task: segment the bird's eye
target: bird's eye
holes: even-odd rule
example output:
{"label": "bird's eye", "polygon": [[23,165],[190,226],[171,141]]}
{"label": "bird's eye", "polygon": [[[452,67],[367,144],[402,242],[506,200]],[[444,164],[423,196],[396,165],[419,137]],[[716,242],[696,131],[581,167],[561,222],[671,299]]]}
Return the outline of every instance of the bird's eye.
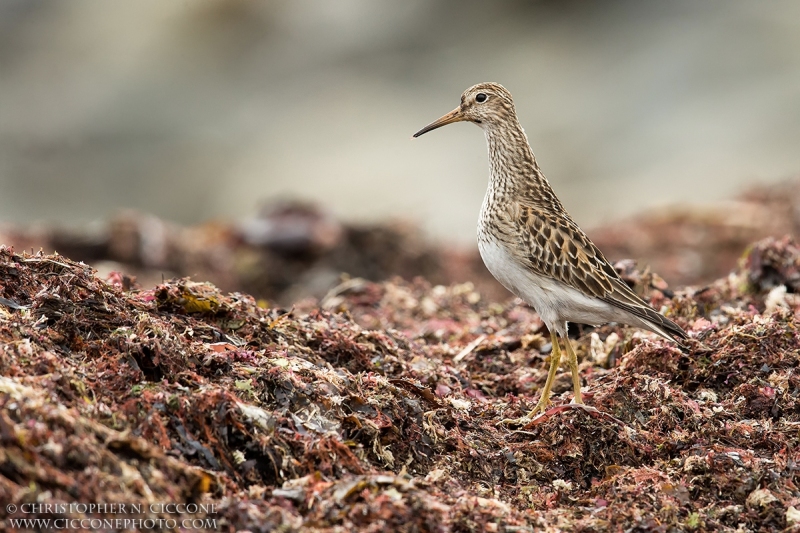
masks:
{"label": "bird's eye", "polygon": [[487,99],[487,95],[484,93],[478,93],[475,98],[476,102],[481,103],[485,102]]}

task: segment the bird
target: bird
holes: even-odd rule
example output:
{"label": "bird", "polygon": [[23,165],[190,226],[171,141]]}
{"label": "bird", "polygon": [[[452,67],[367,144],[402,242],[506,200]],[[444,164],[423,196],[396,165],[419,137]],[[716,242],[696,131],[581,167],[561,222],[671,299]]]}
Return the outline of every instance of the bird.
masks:
{"label": "bird", "polygon": [[483,129],[487,141],[490,171],[489,183],[480,212],[477,230],[478,250],[488,270],[504,287],[535,309],[550,333],[552,346],[548,376],[537,404],[526,416],[502,421],[510,425],[524,425],[540,414],[545,413],[549,404],[552,385],[561,361],[558,337],[563,338],[574,389],[573,403],[583,404],[576,354],[568,336],[568,322],[595,325],[615,322],[648,330],[683,347],[688,335],[681,327],[652,308],[625,283],[611,264],[569,214],[540,169],[517,115],[511,93],[499,83],[485,82],[469,87],[462,95],[458,107],[416,132],[414,138],[446,125],[458,122],[472,122]]}

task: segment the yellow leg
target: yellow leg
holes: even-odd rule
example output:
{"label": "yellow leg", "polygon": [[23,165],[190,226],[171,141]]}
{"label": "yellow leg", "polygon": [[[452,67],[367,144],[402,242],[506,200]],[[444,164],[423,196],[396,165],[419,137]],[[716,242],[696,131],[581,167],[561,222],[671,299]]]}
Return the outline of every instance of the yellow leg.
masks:
{"label": "yellow leg", "polygon": [[550,367],[544,387],[539,400],[534,408],[526,417],[532,418],[540,412],[544,412],[549,404],[552,385],[560,363],[561,357],[561,353],[556,333],[551,330],[551,337],[552,347]]}
{"label": "yellow leg", "polygon": [[518,425],[525,425],[539,413],[545,411],[550,402],[550,394],[553,382],[559,366],[561,357],[561,353],[555,331],[551,331],[552,352],[551,353],[550,367],[545,385],[539,400],[533,410],[523,417],[515,419],[506,419],[502,421],[503,424]]}
{"label": "yellow leg", "polygon": [[581,393],[581,382],[578,369],[577,361],[577,357],[568,337],[565,340],[565,345],[568,355],[568,365],[571,369],[574,391],[574,397],[573,402],[577,404],[583,404]]}

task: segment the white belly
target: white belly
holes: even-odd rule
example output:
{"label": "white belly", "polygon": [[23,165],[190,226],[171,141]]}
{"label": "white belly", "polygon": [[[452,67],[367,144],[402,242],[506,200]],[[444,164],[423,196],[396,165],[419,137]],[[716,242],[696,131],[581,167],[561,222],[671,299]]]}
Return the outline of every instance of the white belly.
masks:
{"label": "white belly", "polygon": [[554,329],[561,334],[566,334],[565,322],[573,322],[594,325],[617,321],[628,322],[630,318],[625,312],[600,300],[586,296],[581,292],[554,279],[538,275],[516,262],[503,245],[491,239],[480,238],[478,243],[481,256],[488,269],[497,280],[510,291],[530,305],[536,310],[549,329]]}

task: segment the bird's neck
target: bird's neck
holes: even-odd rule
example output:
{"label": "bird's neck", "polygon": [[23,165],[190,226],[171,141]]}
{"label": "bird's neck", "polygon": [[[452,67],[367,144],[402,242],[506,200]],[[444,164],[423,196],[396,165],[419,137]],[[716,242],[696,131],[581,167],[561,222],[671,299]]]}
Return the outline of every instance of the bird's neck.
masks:
{"label": "bird's neck", "polygon": [[[542,195],[555,197],[547,180],[540,170],[528,141],[526,134],[516,118],[513,117],[500,125],[486,127],[485,131],[488,147],[491,176],[489,186],[490,193],[501,196],[508,195],[538,203]],[[552,201],[551,197],[546,200]]]}

